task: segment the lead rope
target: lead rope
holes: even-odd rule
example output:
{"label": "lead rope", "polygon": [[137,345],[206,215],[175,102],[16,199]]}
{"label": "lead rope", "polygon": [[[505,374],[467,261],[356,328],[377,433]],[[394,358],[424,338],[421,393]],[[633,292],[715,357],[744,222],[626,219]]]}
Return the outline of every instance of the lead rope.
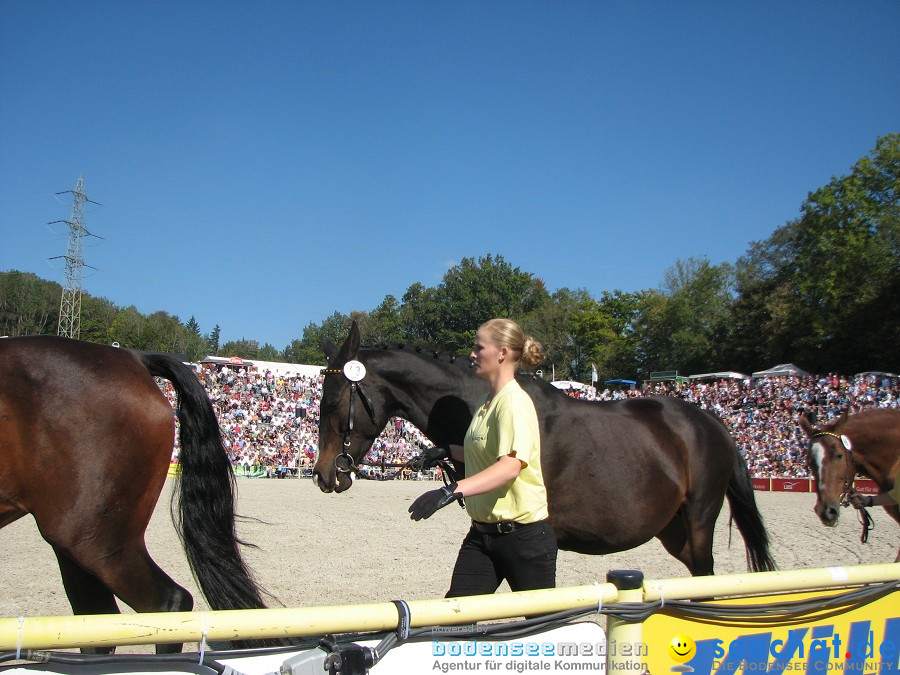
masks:
{"label": "lead rope", "polygon": [[[852,450],[847,449],[846,455],[849,466],[848,472],[845,478],[844,490],[840,498],[840,503],[844,508],[850,505],[849,495],[852,489],[855,476],[855,462],[852,458]],[[875,524],[873,519],[865,507],[853,505],[857,512],[857,516],[862,528],[860,538],[860,542],[864,544],[867,543],[870,530],[874,529]]]}

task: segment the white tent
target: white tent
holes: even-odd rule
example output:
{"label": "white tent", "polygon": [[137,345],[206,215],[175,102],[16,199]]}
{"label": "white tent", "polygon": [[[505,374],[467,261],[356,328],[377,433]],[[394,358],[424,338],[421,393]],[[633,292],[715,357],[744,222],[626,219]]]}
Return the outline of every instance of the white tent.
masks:
{"label": "white tent", "polygon": [[263,361],[255,359],[242,359],[238,357],[224,357],[208,356],[200,362],[206,364],[226,365],[234,369],[243,368],[252,368],[263,374],[268,370],[277,375],[296,376],[317,377],[321,372],[324,366]]}
{"label": "white tent", "polygon": [[566,380],[561,381],[553,381],[551,384],[555,387],[562,389],[572,389],[579,390],[589,388],[589,385],[584,384],[576,381]]}
{"label": "white tent", "polygon": [[766,370],[757,371],[752,374],[752,378],[769,377],[801,376],[810,374],[805,371],[790,363],[778,364]]}
{"label": "white tent", "polygon": [[749,380],[750,376],[734,371],[724,371],[722,372],[706,373],[704,374],[690,375],[689,379],[693,380],[710,379],[721,380],[726,379],[745,380]]}

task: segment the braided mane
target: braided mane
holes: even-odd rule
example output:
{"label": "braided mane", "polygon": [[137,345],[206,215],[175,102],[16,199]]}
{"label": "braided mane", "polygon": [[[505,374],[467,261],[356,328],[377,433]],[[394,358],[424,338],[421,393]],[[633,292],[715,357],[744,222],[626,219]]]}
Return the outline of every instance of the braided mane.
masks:
{"label": "braided mane", "polygon": [[455,363],[457,358],[461,358],[457,354],[450,352],[442,352],[436,349],[417,346],[408,346],[403,343],[397,343],[393,345],[389,345],[381,343],[375,344],[369,343],[362,346],[365,349],[374,349],[388,351],[402,351],[406,352],[415,351],[415,353],[422,355],[426,355],[430,354],[433,358],[439,360],[445,358],[451,363]]}

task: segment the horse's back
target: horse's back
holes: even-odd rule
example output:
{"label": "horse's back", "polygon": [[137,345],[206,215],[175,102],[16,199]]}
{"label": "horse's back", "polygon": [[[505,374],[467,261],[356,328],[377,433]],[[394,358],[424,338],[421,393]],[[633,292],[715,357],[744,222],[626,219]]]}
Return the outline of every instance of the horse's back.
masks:
{"label": "horse's back", "polygon": [[583,453],[595,454],[601,460],[613,445],[627,448],[632,461],[640,465],[659,461],[674,462],[681,466],[697,469],[718,463],[730,472],[735,452],[734,442],[724,424],[712,414],[678,398],[664,396],[642,397],[611,401],[584,401],[574,399],[536,382],[528,391],[541,404],[537,406],[547,441],[554,445],[567,445],[573,449],[565,454],[571,459],[573,453],[580,458]]}
{"label": "horse's back", "polygon": [[884,471],[883,482],[888,481],[900,473],[900,409],[880,408],[871,409],[849,416],[842,430],[852,440],[854,452],[865,456]]}
{"label": "horse's back", "polygon": [[713,505],[718,514],[738,455],[727,429],[710,414],[677,398],[649,397],[602,402],[578,401],[535,382],[525,387],[536,403],[542,434],[542,465],[550,506],[561,547],[585,553],[606,553],[635,547],[662,532],[688,502]]}
{"label": "horse's back", "polygon": [[121,488],[123,481],[155,480],[160,490],[166,474],[156,478],[161,468],[167,465],[174,437],[173,411],[149,373],[130,351],[57,337],[25,337],[0,339],[0,495],[0,526],[30,511],[45,529],[88,500],[100,500]]}

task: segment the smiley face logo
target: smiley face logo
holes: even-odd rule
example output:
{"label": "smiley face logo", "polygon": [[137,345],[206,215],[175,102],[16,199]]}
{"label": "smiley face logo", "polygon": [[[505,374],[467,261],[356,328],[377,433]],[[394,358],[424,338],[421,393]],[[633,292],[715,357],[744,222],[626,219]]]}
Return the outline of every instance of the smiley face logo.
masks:
{"label": "smiley face logo", "polygon": [[[696,645],[692,638],[682,633],[673,637],[668,646],[668,651],[671,658],[679,664],[683,664],[692,659],[696,652]],[[690,667],[682,666],[673,667],[672,670],[686,670]]]}

